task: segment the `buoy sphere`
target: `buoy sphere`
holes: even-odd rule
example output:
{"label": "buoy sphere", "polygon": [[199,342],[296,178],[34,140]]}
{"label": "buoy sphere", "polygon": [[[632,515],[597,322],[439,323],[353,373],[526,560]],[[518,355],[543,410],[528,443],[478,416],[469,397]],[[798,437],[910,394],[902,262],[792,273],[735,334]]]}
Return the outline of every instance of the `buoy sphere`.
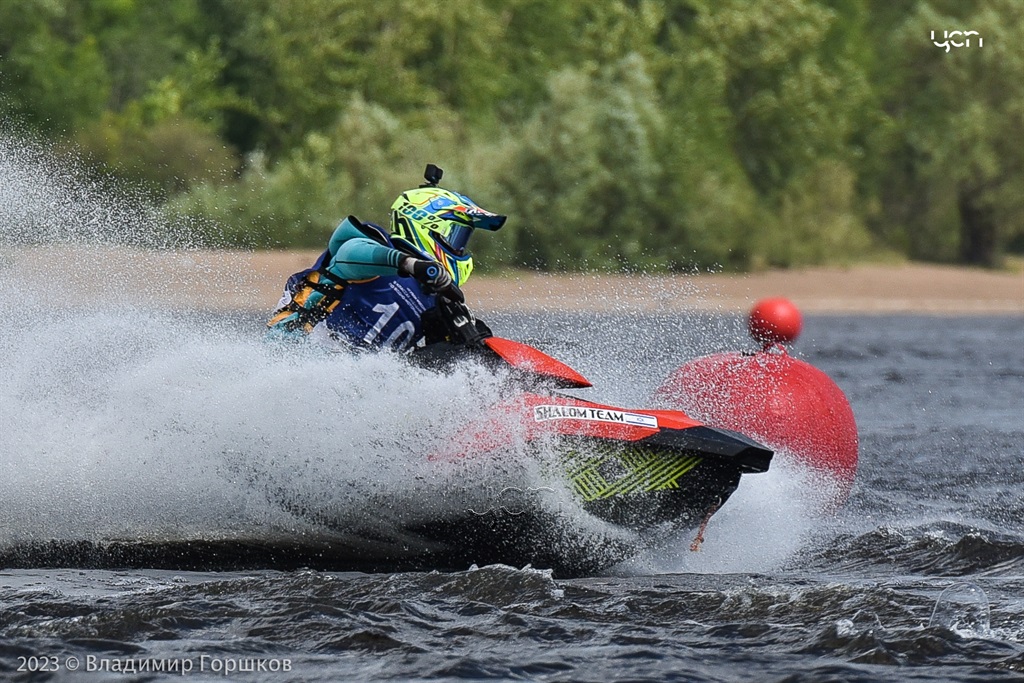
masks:
{"label": "buoy sphere", "polygon": [[837,485],[833,491],[821,490],[828,507],[838,509],[849,495],[857,471],[859,439],[852,409],[844,393],[824,372],[804,361],[791,357],[782,349],[753,354],[736,352],[714,354],[689,361],[670,374],[654,394],[659,404],[680,410],[711,426],[737,431],[776,450],[780,459],[787,458],[824,474]]}
{"label": "buoy sphere", "polygon": [[757,302],[750,311],[748,322],[748,328],[751,335],[755,340],[762,344],[785,343],[792,343],[799,335],[802,329],[802,317],[798,308],[788,299],[780,297],[764,298]]}

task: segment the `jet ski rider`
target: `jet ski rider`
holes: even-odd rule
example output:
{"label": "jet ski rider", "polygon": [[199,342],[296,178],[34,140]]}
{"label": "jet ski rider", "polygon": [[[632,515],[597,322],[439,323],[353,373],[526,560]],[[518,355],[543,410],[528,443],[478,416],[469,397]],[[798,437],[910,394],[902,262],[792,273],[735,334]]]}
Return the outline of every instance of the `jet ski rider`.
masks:
{"label": "jet ski rider", "polygon": [[402,193],[390,208],[390,233],[375,224],[362,222],[350,215],[337,226],[324,252],[311,267],[292,275],[286,282],[284,294],[266,327],[273,336],[310,338],[349,348],[387,348],[404,351],[423,337],[422,314],[434,307],[439,296],[460,302],[464,300],[460,288],[473,271],[473,257],[465,247],[474,229],[499,230],[507,217],[486,211],[467,197],[437,186],[444,171],[430,163],[425,173],[426,184]]}

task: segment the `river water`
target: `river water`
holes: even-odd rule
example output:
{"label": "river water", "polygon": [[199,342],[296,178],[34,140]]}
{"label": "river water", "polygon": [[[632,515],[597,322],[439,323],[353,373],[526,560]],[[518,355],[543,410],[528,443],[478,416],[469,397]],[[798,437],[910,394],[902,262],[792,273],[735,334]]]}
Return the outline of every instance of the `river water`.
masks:
{"label": "river water", "polygon": [[[135,539],[171,545],[187,565],[209,539],[240,539],[272,548],[284,534],[322,542],[316,528],[299,528],[262,496],[224,474],[223,458],[241,453],[279,463],[294,487],[313,499],[330,497],[346,482],[371,482],[392,492],[396,505],[418,504],[401,496],[412,461],[405,439],[453,419],[476,392],[497,391],[485,376],[432,377],[383,359],[284,355],[263,345],[253,316],[192,317],[140,310],[42,313],[0,336],[3,483],[0,487],[0,677],[12,680],[149,680],[187,677],[256,680],[390,680],[979,681],[1020,680],[1024,674],[1024,320],[1018,317],[811,316],[792,352],[829,373],[850,398],[861,437],[860,469],[852,497],[835,516],[817,512],[804,480],[780,458],[769,473],[744,477],[739,491],[712,520],[702,552],[689,551],[690,534],[596,576],[562,581],[542,569],[487,565],[456,572],[354,573],[267,567],[236,572],[95,569],[84,555],[32,555],[39,542]],[[529,340],[573,364],[595,381],[594,398],[638,407],[674,366],[703,353],[746,346],[738,317],[698,314],[677,318],[553,314],[486,316],[505,335]],[[352,514],[379,514],[342,495],[337,504]],[[309,453],[334,453],[336,462],[309,466]],[[441,495],[444,489],[417,486],[415,495]],[[328,399],[296,402],[302,393]],[[394,410],[412,400],[418,411]]]}
{"label": "river water", "polygon": [[[814,484],[781,453],[766,474],[745,476],[738,491],[711,520],[701,552],[689,551],[692,534],[683,534],[595,576],[566,581],[539,567],[467,566],[458,571],[369,573],[330,571],[332,532],[294,511],[313,508],[338,520],[380,521],[443,514],[465,491],[502,481],[503,469],[447,472],[422,457],[502,392],[497,379],[471,366],[442,377],[382,355],[356,358],[280,347],[262,341],[259,316],[169,312],[136,296],[132,284],[153,274],[144,252],[112,263],[94,244],[155,248],[190,246],[190,226],[170,226],[142,202],[110,192],[33,145],[0,136],[0,477],[0,680],[155,680],[362,681],[526,680],[833,681],[1007,681],[1024,679],[1024,317],[811,316],[791,352],[824,370],[848,394],[861,439],[859,474],[851,497],[835,514],[823,513]],[[612,314],[589,316],[560,313],[484,316],[498,334],[535,344],[578,368],[596,384],[585,396],[639,409],[671,369],[702,354],[750,347],[738,315],[696,313],[672,317],[633,315],[625,292]],[[57,245],[74,257],[30,279],[13,275],[14,249],[25,244]],[[180,273],[175,285],[218,291],[234,286],[231,272]],[[140,559],[119,554],[113,542],[156,549],[154,567],[121,568]],[[67,283],[83,271],[98,287],[92,300],[79,301]],[[193,571],[194,567],[228,567],[239,553],[249,558],[243,571]]]}

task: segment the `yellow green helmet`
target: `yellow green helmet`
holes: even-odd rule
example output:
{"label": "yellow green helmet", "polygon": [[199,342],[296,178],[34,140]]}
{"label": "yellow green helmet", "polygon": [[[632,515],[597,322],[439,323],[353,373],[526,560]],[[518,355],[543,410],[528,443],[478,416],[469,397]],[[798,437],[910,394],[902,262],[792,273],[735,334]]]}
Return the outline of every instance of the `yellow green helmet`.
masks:
{"label": "yellow green helmet", "polygon": [[486,211],[466,196],[437,186],[443,172],[437,167],[430,163],[425,174],[427,183],[421,187],[404,192],[396,199],[391,208],[391,233],[404,239],[446,268],[456,285],[460,286],[464,284],[473,270],[472,254],[465,248],[474,229],[497,230],[504,224],[507,217]]}

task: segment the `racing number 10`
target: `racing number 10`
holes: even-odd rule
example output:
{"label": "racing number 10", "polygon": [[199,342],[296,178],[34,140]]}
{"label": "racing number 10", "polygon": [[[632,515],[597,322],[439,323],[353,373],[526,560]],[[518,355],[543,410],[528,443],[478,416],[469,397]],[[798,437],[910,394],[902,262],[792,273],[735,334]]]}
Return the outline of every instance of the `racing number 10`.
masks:
{"label": "racing number 10", "polygon": [[[399,303],[376,304],[372,310],[382,315],[366,334],[362,340],[368,344],[372,344],[382,332],[384,327],[399,310]],[[382,345],[386,348],[396,348],[407,341],[414,333],[415,327],[412,321],[405,321],[393,331]]]}

